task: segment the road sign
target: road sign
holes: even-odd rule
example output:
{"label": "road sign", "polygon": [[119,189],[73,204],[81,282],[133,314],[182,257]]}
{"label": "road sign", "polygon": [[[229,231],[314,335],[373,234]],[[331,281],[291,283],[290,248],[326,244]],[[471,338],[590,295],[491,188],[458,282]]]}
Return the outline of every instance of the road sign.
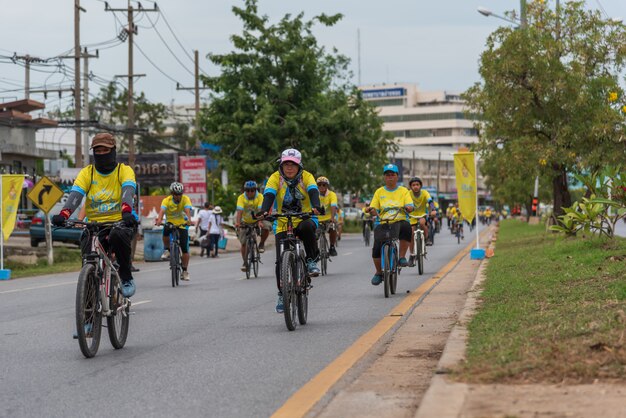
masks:
{"label": "road sign", "polygon": [[53,182],[48,178],[44,176],[37,183],[27,195],[30,200],[47,214],[55,204],[64,194],[62,190]]}

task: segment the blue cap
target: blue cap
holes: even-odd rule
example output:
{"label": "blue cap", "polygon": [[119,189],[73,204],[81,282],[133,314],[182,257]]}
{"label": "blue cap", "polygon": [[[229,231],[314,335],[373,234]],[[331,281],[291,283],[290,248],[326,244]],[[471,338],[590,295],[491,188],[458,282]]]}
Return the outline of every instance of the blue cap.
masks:
{"label": "blue cap", "polygon": [[391,171],[397,174],[399,174],[399,172],[398,167],[394,164],[388,164],[386,165],[385,165],[383,170],[383,174],[389,171]]}

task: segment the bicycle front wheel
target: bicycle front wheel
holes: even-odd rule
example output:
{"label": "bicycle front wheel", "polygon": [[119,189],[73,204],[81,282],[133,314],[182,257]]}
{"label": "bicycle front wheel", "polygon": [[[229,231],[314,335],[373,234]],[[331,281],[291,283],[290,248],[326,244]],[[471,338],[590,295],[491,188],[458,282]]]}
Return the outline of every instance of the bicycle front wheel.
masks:
{"label": "bicycle front wheel", "polygon": [[258,273],[260,257],[260,254],[256,240],[254,241],[253,250],[254,248],[253,255],[253,260],[252,264],[254,276],[256,278],[258,277]]}
{"label": "bicycle front wheel", "polygon": [[76,326],[80,350],[86,358],[91,358],[95,356],[99,347],[101,333],[102,317],[98,294],[99,290],[99,279],[96,273],[96,267],[92,264],[85,264],[80,272],[77,284],[76,297]]}
{"label": "bicycle front wheel", "polygon": [[323,234],[321,235],[320,236],[319,243],[319,247],[321,266],[321,273],[324,277],[327,273],[327,269],[328,251],[326,238],[324,234]]}
{"label": "bicycle front wheel", "polygon": [[287,251],[282,254],[281,261],[281,288],[283,299],[284,316],[286,325],[289,331],[295,330],[297,325],[297,305],[295,289],[296,270],[295,269],[296,265],[295,254],[291,251]]}
{"label": "bicycle front wheel", "polygon": [[421,275],[423,274],[424,252],[423,234],[417,233],[416,236],[416,241],[415,243],[417,255],[416,254],[418,270],[418,274]]}
{"label": "bicycle front wheel", "polygon": [[181,261],[180,250],[179,246],[175,243],[171,244],[170,257],[170,263],[171,275],[172,287],[175,287],[179,285],[180,273],[180,265]]}
{"label": "bicycle front wheel", "polygon": [[123,348],[127,339],[129,324],[129,313],[130,303],[121,293],[121,282],[117,272],[112,272],[111,279],[111,293],[109,302],[111,313],[107,318],[107,325],[109,337],[112,345],[115,349],[119,349]]}
{"label": "bicycle front wheel", "polygon": [[382,264],[382,268],[384,287],[384,295],[387,299],[390,295],[390,291],[391,269],[390,248],[389,244],[383,244],[381,252],[382,253],[381,260]]}
{"label": "bicycle front wheel", "polygon": [[398,271],[399,266],[398,261],[399,259],[397,251],[397,247],[393,246],[390,252],[390,259],[392,260],[390,278],[390,293],[395,295],[396,291],[397,284],[399,269]]}
{"label": "bicycle front wheel", "polygon": [[[298,319],[300,324],[304,326],[307,322],[308,312],[308,294],[309,290],[308,281],[309,280],[304,270],[304,263],[298,263],[298,267],[297,272],[298,276],[297,301],[297,305]],[[303,254],[301,256],[301,260],[304,261]]]}
{"label": "bicycle front wheel", "polygon": [[247,243],[247,247],[246,262],[245,269],[246,279],[250,279],[251,271],[253,267],[254,259],[254,245],[252,240],[248,240]]}
{"label": "bicycle front wheel", "polygon": [[364,236],[365,246],[367,247],[371,246],[370,245],[371,232],[369,224],[366,224],[364,230]]}

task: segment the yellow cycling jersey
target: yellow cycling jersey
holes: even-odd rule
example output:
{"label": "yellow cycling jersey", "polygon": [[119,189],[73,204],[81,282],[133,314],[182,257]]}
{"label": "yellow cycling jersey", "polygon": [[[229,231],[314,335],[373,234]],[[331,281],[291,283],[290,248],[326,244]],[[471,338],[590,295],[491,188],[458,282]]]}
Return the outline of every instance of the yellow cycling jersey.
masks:
{"label": "yellow cycling jersey", "polygon": [[[413,202],[410,196],[409,190],[402,186],[398,186],[395,190],[389,190],[383,186],[376,190],[370,204],[370,206],[376,209],[379,213],[379,218],[386,219],[386,213],[380,213],[386,209],[397,207],[402,208],[406,206],[413,206]],[[390,223],[400,222],[398,221],[408,220],[408,215],[399,214]]]}
{"label": "yellow cycling jersey", "polygon": [[432,198],[428,191],[421,189],[419,196],[416,196],[413,191],[410,191],[410,195],[412,200],[415,207],[414,211],[411,214],[411,224],[416,224],[419,220],[413,217],[418,216],[423,216],[425,215],[430,202]]}
{"label": "yellow cycling jersey", "polygon": [[318,216],[319,222],[326,222],[331,220],[332,214],[332,207],[338,207],[337,201],[337,197],[335,192],[328,190],[325,196],[320,194],[320,199],[321,205],[325,210],[325,214]]}
{"label": "yellow cycling jersey", "polygon": [[236,207],[236,211],[243,211],[242,218],[243,222],[247,224],[253,224],[257,222],[252,216],[251,212],[258,212],[262,205],[263,200],[263,196],[256,191],[255,197],[252,199],[248,199],[245,193],[243,193],[238,197]]}
{"label": "yellow cycling jersey", "polygon": [[169,222],[176,226],[180,226],[187,223],[187,217],[184,210],[186,208],[192,209],[192,204],[190,199],[187,195],[183,195],[179,203],[174,202],[173,197],[171,195],[165,198],[164,198],[161,204],[161,208],[165,210],[165,216],[168,222]]}
{"label": "yellow cycling jersey", "polygon": [[86,196],[85,209],[86,216],[90,221],[101,222],[116,222],[122,220],[121,207],[122,187],[131,186],[136,189],[135,174],[131,167],[121,163],[110,173],[105,175],[98,172],[93,165],[89,165],[81,170],[76,178],[71,191],[76,191]]}
{"label": "yellow cycling jersey", "polygon": [[[275,213],[282,214],[284,198],[287,196],[291,199],[301,198],[301,212],[310,212],[312,208],[309,196],[308,191],[314,189],[318,189],[316,181],[312,174],[305,170],[303,170],[297,186],[297,192],[301,196],[295,196],[287,195],[288,186],[287,182],[282,179],[278,171],[274,172],[267,181],[264,193],[271,193],[275,195],[274,208]],[[274,232],[277,234],[286,231],[287,220],[283,218],[279,218],[274,223]],[[301,221],[301,219],[293,218],[293,224],[295,228]],[[317,222],[317,218],[313,216],[314,221]]]}

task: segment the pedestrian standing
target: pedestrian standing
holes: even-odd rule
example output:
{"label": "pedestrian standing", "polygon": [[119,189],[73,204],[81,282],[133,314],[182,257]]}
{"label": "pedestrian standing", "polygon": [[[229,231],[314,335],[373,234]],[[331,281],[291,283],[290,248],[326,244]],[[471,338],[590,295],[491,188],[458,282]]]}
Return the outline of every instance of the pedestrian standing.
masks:
{"label": "pedestrian standing", "polygon": [[208,231],[209,235],[209,244],[207,256],[213,251],[210,257],[214,258],[218,256],[218,246],[219,240],[223,232],[223,226],[222,228],[223,219],[221,215],[223,210],[219,206],[215,206],[209,219]]}
{"label": "pedestrian standing", "polygon": [[[196,222],[196,230],[199,230],[200,232],[198,236],[198,239],[201,244],[201,252],[200,256],[203,257],[205,251],[208,247],[209,240],[207,235],[209,222],[212,213],[209,202],[204,202],[204,208],[200,210],[198,214],[198,218]],[[209,252],[207,249],[207,257],[209,257]],[[206,236],[204,240],[202,240],[202,236]]]}

